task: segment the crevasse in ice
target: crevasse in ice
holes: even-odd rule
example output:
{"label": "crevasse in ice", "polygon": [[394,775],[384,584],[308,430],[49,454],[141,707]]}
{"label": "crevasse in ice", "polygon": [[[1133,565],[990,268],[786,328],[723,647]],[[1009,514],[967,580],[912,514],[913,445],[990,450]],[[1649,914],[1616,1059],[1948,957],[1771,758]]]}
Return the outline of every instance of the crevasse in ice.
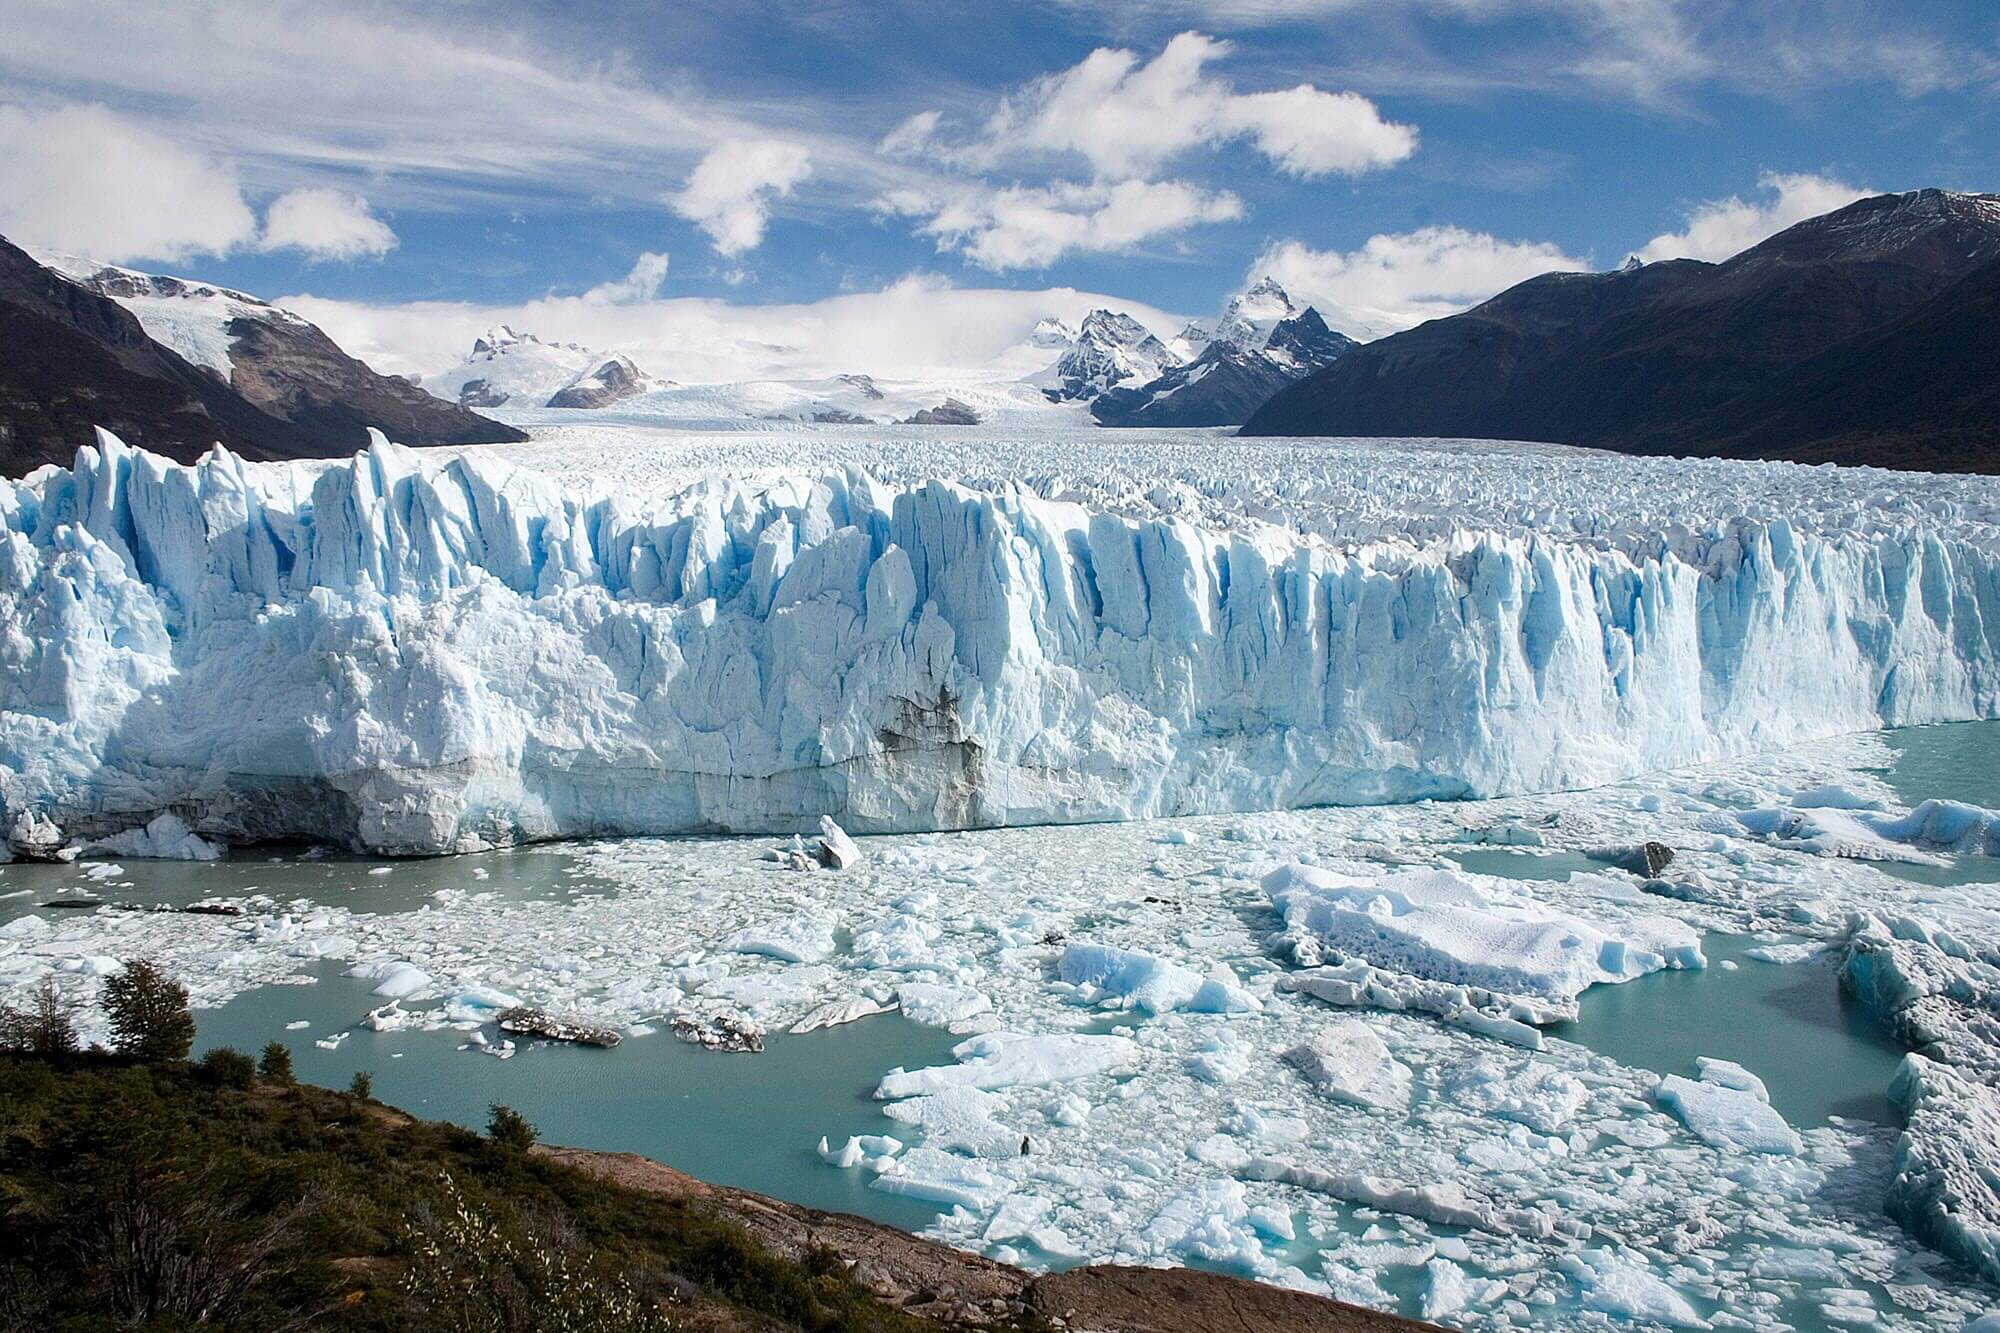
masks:
{"label": "crevasse in ice", "polygon": [[221,450],[182,468],[102,435],[73,464],[0,490],[0,790],[9,827],[22,810],[53,818],[71,838],[107,837],[171,810],[207,837],[305,836],[390,853],[432,853],[574,834],[809,829],[827,812],[860,833],[1549,791],[1862,728],[2000,713],[2000,554],[1948,523],[1859,524],[1848,533],[1747,517],[1622,545],[1477,531],[1345,546],[1259,521],[1221,527],[1095,510],[1019,487],[882,481],[864,472],[699,484],[649,498],[567,487],[486,454],[426,459],[385,442],[334,465],[249,465]]}

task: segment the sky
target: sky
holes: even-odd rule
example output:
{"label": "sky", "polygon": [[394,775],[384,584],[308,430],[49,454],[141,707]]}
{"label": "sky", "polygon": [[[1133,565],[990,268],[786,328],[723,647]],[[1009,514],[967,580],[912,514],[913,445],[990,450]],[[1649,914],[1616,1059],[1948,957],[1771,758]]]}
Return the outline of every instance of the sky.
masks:
{"label": "sky", "polygon": [[21,243],[223,282],[297,307],[382,370],[437,370],[503,318],[545,336],[646,350],[652,371],[688,380],[855,369],[904,374],[992,355],[1047,313],[1073,319],[1097,303],[1128,309],[1167,335],[1267,272],[1355,337],[1375,337],[1466,306],[1539,272],[1679,256],[1720,259],[1793,222],[1880,190],[2000,188],[2000,4],[1968,0],[1903,5],[1791,0],[1083,0],[885,3],[395,3],[0,1],[0,232]]}

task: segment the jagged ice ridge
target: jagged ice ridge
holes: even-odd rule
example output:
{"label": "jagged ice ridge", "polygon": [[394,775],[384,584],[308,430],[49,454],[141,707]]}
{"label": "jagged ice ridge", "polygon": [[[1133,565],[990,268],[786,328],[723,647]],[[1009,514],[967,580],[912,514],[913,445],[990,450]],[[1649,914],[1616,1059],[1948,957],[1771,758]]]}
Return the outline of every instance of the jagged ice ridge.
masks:
{"label": "jagged ice ridge", "polygon": [[[648,494],[562,485],[488,451],[421,457],[383,441],[336,465],[250,465],[222,450],[182,468],[103,436],[74,463],[0,490],[0,792],[9,826],[22,810],[47,815],[72,838],[106,837],[171,809],[200,834],[238,839],[302,836],[388,853],[431,853],[586,834],[810,828],[826,812],[860,833],[1553,791],[1847,731],[2000,713],[2000,577],[1992,527],[1944,507],[1840,527],[1747,517],[1609,541],[1472,530],[1350,543],[1237,515],[1112,512],[1011,484],[837,473],[704,481]],[[1404,483],[1388,467],[1366,481],[1392,506]]]}

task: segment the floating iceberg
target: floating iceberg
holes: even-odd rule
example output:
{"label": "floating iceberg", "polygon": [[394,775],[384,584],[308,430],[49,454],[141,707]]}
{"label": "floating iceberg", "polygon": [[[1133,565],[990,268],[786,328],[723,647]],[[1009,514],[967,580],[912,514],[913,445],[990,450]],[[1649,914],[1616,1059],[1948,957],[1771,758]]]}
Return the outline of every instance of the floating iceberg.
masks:
{"label": "floating iceberg", "polygon": [[1771,1105],[1761,1081],[1738,1065],[1724,1061],[1703,1060],[1698,1081],[1670,1074],[1656,1088],[1655,1099],[1702,1141],[1718,1149],[1795,1156],[1804,1149],[1801,1138]]}
{"label": "floating iceberg", "polygon": [[[34,811],[75,841],[116,835],[174,809],[208,839],[304,837],[388,853],[436,853],[574,835],[814,829],[824,814],[863,834],[1560,790],[1843,731],[2000,713],[2000,560],[1977,524],[1941,511],[1795,525],[1778,518],[1623,531],[1428,531],[1386,509],[1403,480],[1372,471],[1356,539],[1265,522],[1263,500],[1176,484],[1114,513],[1007,483],[887,482],[858,471],[747,482],[708,478],[672,492],[571,488],[482,452],[422,457],[384,442],[335,464],[251,465],[221,449],[184,468],[101,435],[73,464],[0,489],[0,780],[7,821]],[[1806,469],[1774,474],[1825,510]]]}
{"label": "floating iceberg", "polygon": [[1293,863],[1269,873],[1262,885],[1282,917],[1295,957],[1310,967],[1329,954],[1422,980],[1567,1003],[1592,984],[1621,982],[1664,968],[1704,967],[1698,934],[1686,924],[1662,917],[1637,917],[1616,925],[1594,922],[1550,908],[1523,891],[1519,882],[1445,871],[1419,870],[1358,877]]}

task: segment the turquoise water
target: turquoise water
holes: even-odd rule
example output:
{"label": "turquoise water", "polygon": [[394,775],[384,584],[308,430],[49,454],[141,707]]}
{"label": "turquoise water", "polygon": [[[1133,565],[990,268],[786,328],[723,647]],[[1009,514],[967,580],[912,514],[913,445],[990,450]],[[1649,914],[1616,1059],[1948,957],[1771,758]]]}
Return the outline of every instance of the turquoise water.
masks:
{"label": "turquoise water", "polygon": [[[421,1116],[483,1129],[494,1101],[523,1112],[549,1143],[644,1154],[706,1180],[745,1188],[813,1207],[856,1213],[909,1229],[925,1227],[938,1211],[930,1205],[868,1189],[866,1172],[829,1167],[814,1151],[821,1134],[838,1146],[851,1134],[895,1132],[871,1094],[881,1075],[892,1067],[948,1063],[957,1037],[889,1014],[801,1036],[773,1033],[762,1053],[717,1053],[680,1041],[665,1033],[629,1038],[613,1051],[538,1042],[506,1060],[458,1048],[465,1036],[454,1031],[375,1032],[349,1026],[375,1004],[364,982],[343,977],[329,964],[314,985],[265,987],[246,992],[220,1009],[198,1011],[198,1050],[228,1044],[254,1054],[273,1039],[289,1045],[301,1080],[344,1088],[357,1070],[371,1071],[376,1098]],[[319,1048],[315,1039],[348,1032],[333,1051]]]}
{"label": "turquoise water", "polygon": [[1883,734],[1895,757],[1883,776],[1900,799],[1911,806],[1926,798],[1951,799],[2000,810],[2000,720],[1895,729]]}
{"label": "turquoise water", "polygon": [[1501,847],[1449,848],[1444,854],[1459,863],[1467,872],[1508,878],[1556,880],[1565,879],[1572,873],[1602,873],[1616,867],[1611,859],[1571,850],[1546,851]]}
{"label": "turquoise water", "polygon": [[[93,897],[107,902],[179,907],[212,898],[226,900],[265,895],[284,903],[298,898],[367,915],[417,910],[442,890],[493,895],[496,902],[557,901],[610,894],[618,887],[583,870],[581,858],[564,848],[542,847],[489,852],[476,856],[384,861],[347,856],[275,856],[261,849],[240,849],[218,861],[84,860],[68,865],[17,863],[6,865],[0,881],[0,920],[10,919],[45,903]],[[122,868],[122,875],[98,877],[112,863]]]}
{"label": "turquoise water", "polygon": [[[1881,774],[1901,801],[1911,806],[1930,798],[1948,799],[2000,810],[2000,720],[1895,729],[1883,734],[1895,757]],[[1955,858],[1946,866],[1881,863],[1879,868],[1889,875],[1908,882],[1934,887],[2000,883],[2000,858],[1972,856]]]}
{"label": "turquoise water", "polygon": [[1695,1075],[1697,1056],[1735,1060],[1765,1080],[1773,1106],[1797,1127],[1811,1127],[1834,1115],[1894,1124],[1885,1092],[1904,1053],[1870,1016],[1840,990],[1835,966],[1823,959],[1781,966],[1749,957],[1755,939],[1710,933],[1702,942],[1710,967],[1696,971],[1664,971],[1623,984],[1594,986],[1581,996],[1579,1022],[1548,1028],[1549,1035],[1580,1043],[1623,1064],[1663,1074]]}

